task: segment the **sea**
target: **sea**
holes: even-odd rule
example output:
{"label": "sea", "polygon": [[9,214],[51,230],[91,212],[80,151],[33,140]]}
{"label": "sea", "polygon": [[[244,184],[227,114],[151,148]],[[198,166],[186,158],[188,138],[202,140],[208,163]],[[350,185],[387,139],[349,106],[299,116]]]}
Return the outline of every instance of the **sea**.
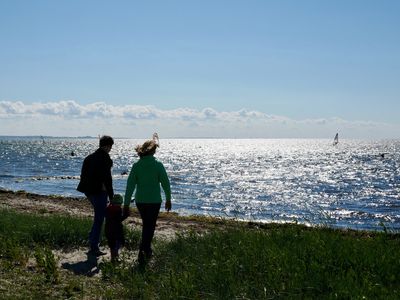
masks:
{"label": "sea", "polygon": [[[171,182],[173,210],[181,215],[205,215],[261,222],[294,223],[363,230],[400,232],[400,140],[362,140],[342,139],[336,146],[331,139],[162,139],[155,157],[164,164]],[[76,190],[79,179],[83,159],[98,148],[98,139],[90,138],[8,137],[2,136],[0,140],[0,188],[46,195],[59,195],[86,198]],[[112,174],[116,193],[124,194],[131,165],[139,159],[134,150],[136,145],[142,143],[143,139],[116,139],[110,155],[113,160]]]}

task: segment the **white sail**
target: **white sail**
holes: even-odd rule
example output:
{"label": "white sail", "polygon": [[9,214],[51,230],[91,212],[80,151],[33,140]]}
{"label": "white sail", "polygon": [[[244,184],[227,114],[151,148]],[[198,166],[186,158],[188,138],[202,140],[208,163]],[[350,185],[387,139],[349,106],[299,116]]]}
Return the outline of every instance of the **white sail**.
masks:
{"label": "white sail", "polygon": [[158,133],[155,132],[155,134],[154,132],[152,138],[155,143],[159,146],[160,146]]}
{"label": "white sail", "polygon": [[338,133],[336,133],[336,136],[335,134],[333,145],[337,145],[339,141],[338,137]]}

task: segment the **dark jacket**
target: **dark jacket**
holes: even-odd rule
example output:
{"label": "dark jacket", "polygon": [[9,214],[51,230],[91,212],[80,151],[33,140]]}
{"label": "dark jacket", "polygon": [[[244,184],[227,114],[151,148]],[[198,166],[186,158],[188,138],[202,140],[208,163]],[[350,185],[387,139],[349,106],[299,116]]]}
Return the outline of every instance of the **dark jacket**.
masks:
{"label": "dark jacket", "polygon": [[79,185],[78,184],[77,190],[88,195],[97,194],[105,190],[107,193],[110,199],[112,199],[114,194],[112,182],[111,168],[113,164],[112,160],[107,152],[100,148],[85,158],[82,167]]}

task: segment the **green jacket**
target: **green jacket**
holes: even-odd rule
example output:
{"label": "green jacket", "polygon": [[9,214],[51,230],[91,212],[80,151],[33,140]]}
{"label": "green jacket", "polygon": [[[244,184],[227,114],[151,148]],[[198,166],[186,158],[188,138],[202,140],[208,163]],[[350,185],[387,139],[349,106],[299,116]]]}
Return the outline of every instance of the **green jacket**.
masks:
{"label": "green jacket", "polygon": [[171,192],[169,179],[163,164],[154,158],[151,154],[150,156],[145,156],[141,158],[135,163],[133,165],[128,178],[124,201],[124,205],[129,206],[131,201],[132,195],[135,190],[135,201],[138,203],[162,203],[160,183],[164,191],[167,200],[171,200]]}

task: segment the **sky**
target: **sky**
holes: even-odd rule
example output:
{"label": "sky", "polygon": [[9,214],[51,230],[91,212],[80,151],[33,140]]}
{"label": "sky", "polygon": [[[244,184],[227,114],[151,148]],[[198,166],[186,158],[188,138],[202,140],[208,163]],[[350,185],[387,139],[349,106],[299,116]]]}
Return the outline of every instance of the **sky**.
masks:
{"label": "sky", "polygon": [[400,138],[400,1],[350,0],[275,0],[210,0],[108,1],[0,0],[0,135],[96,136],[100,134],[134,138],[150,136],[155,130],[163,137],[291,138],[332,138],[336,132],[347,138]]}

